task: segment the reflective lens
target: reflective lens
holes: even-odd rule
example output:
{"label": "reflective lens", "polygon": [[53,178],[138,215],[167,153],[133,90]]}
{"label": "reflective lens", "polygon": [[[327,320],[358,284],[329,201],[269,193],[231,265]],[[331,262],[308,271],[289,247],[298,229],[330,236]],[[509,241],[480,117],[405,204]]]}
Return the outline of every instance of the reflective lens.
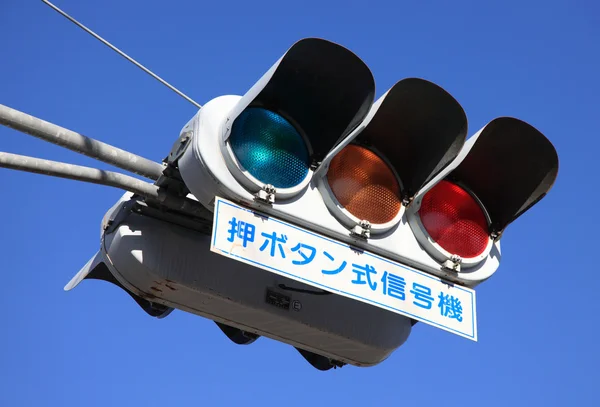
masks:
{"label": "reflective lens", "polygon": [[464,189],[448,181],[441,181],[424,195],[419,212],[422,224],[433,240],[448,252],[466,258],[473,258],[483,253],[487,246],[489,239],[487,220],[483,211],[476,200]]}
{"label": "reflective lens", "polygon": [[374,153],[366,148],[351,144],[342,149],[332,160],[327,174],[328,182],[333,193],[340,204],[353,215],[362,220],[366,220],[373,224],[383,224],[393,220],[400,210],[401,206],[400,189],[399,184],[394,174],[384,161]]}
{"label": "reflective lens", "polygon": [[260,108],[248,108],[234,122],[229,140],[232,150],[242,167],[258,180],[266,184],[271,184],[277,188],[291,188],[301,183],[307,176],[310,163],[308,149],[300,133],[283,117],[270,111]]}

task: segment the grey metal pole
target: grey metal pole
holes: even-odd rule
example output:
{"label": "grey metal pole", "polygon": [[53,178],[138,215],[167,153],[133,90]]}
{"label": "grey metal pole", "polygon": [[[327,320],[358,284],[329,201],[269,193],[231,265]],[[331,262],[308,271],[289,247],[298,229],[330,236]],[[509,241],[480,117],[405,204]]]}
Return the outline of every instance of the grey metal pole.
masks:
{"label": "grey metal pole", "polygon": [[198,202],[191,199],[172,195],[155,185],[124,174],[87,167],[3,152],[0,152],[0,167],[70,179],[97,184],[115,187],[135,193],[146,198],[155,200],[169,208],[193,216],[206,219],[212,219],[212,213]]}
{"label": "grey metal pole", "polygon": [[11,108],[0,103],[0,124],[55,144],[134,173],[155,180],[162,176],[163,166],[158,163],[137,155],[72,131]]}

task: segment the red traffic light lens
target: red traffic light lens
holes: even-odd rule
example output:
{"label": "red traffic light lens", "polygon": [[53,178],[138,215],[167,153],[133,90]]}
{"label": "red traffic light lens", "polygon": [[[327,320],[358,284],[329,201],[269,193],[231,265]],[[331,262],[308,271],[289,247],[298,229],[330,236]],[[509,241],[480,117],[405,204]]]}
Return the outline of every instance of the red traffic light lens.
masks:
{"label": "red traffic light lens", "polygon": [[340,204],[350,213],[361,220],[366,220],[373,224],[382,224],[392,221],[399,212],[401,207],[400,188],[394,173],[382,159],[369,149],[355,145],[348,145],[337,154],[332,160],[327,175],[328,182],[332,192]]}
{"label": "red traffic light lens", "polygon": [[488,224],[484,213],[480,205],[466,190],[455,184],[445,180],[440,182],[424,195],[419,212],[420,219],[428,234],[437,244],[450,253],[465,258],[475,258],[484,252],[489,242]]}

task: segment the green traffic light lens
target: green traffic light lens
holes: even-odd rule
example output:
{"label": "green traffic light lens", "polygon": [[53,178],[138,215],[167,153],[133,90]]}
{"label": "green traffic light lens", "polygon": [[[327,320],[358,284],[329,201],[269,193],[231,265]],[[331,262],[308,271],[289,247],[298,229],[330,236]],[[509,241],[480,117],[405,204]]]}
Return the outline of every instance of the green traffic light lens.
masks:
{"label": "green traffic light lens", "polygon": [[241,166],[254,177],[264,184],[270,184],[277,188],[292,188],[301,183],[307,176],[310,162],[308,149],[302,136],[285,118],[271,111],[261,108],[248,108],[234,122],[229,140],[232,150]]}

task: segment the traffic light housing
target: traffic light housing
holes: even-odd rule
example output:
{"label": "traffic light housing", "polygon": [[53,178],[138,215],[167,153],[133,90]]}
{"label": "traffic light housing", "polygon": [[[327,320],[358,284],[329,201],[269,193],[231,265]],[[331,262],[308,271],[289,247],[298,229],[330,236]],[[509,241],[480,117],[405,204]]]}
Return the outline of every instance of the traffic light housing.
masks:
{"label": "traffic light housing", "polygon": [[[401,79],[375,101],[375,84],[370,70],[355,54],[341,46],[322,39],[308,38],[295,43],[243,96],[224,95],[207,102],[183,128],[166,161],[165,176],[156,183],[162,187],[190,196],[212,212],[219,197],[346,244],[358,252],[368,252],[460,287],[473,288],[493,275],[500,263],[500,239],[506,227],[545,196],[557,178],[558,160],[554,147],[542,133],[521,120],[503,117],[494,119],[467,141],[468,119],[458,100],[432,81],[416,78]],[[367,367],[381,362],[406,341],[416,321],[409,316],[339,295],[209,252],[210,240],[204,230],[205,224],[157,211],[126,194],[107,215],[112,223],[103,227],[102,261],[117,283],[131,294],[147,300],[156,316],[166,315],[175,307],[212,319],[235,344],[250,344],[263,335],[295,346],[311,364],[321,370],[348,363]],[[105,275],[88,266],[67,288],[71,289],[82,279]]]}
{"label": "traffic light housing", "polygon": [[[523,121],[502,117],[493,120],[466,143],[468,124],[466,114],[458,101],[438,85],[424,79],[409,78],[398,81],[373,104],[374,85],[368,68],[351,51],[324,40],[306,39],[297,43],[243,96],[222,96],[207,103],[188,124],[183,131],[189,141],[177,163],[182,178],[194,197],[212,211],[215,197],[220,196],[456,283],[473,287],[490,277],[499,266],[500,256],[499,236],[509,222],[522,212],[520,207],[535,204],[551,187],[556,177],[558,161],[554,147],[541,133]],[[442,213],[432,205],[444,205],[444,198],[432,200],[443,189],[454,198],[455,212]],[[428,222],[440,215],[447,221],[467,226],[458,229]],[[471,247],[443,243],[457,239],[471,241]],[[433,210],[424,222],[420,215]],[[427,207],[419,212],[424,197]]]}
{"label": "traffic light housing", "polygon": [[[163,165],[1,105],[0,123],[152,180],[154,185],[120,173],[0,152],[0,166],[120,188],[127,191],[106,214],[101,225],[101,248],[64,288],[69,291],[86,279],[104,280],[124,290],[152,317],[163,318],[176,308],[209,318],[236,344],[247,345],[264,336],[293,345],[313,367],[323,370],[345,365],[371,366],[382,362],[408,339],[416,319],[476,340],[475,287],[492,276],[500,264],[500,241],[506,227],[539,202],[553,186],[558,172],[558,158],[553,145],[538,129],[514,117],[496,117],[469,139],[466,113],[449,93],[432,82],[416,78],[401,79],[375,102],[375,83],[369,68],[350,50],[329,41],[310,37],[297,42],[242,96],[220,96],[201,106],[52,4],[47,4],[200,109],[184,127]],[[286,249],[302,256],[292,264],[309,265],[318,248],[304,244],[311,240],[331,260],[328,250],[349,261],[357,278],[378,273],[365,259],[380,267],[383,295],[368,299],[347,281],[329,285],[242,257],[247,241],[237,242],[242,227],[232,213],[252,222],[273,225],[308,240]],[[347,265],[345,260],[338,269],[303,269],[308,274],[337,274]],[[429,284],[438,296],[440,315],[425,315],[415,307],[432,310],[435,298]],[[367,293],[375,295],[376,285],[369,280]],[[471,313],[462,314],[461,297]],[[311,258],[299,249],[312,249]],[[216,246],[219,237],[226,248]],[[228,204],[230,212],[218,211]],[[228,214],[218,222],[219,212]]]}

